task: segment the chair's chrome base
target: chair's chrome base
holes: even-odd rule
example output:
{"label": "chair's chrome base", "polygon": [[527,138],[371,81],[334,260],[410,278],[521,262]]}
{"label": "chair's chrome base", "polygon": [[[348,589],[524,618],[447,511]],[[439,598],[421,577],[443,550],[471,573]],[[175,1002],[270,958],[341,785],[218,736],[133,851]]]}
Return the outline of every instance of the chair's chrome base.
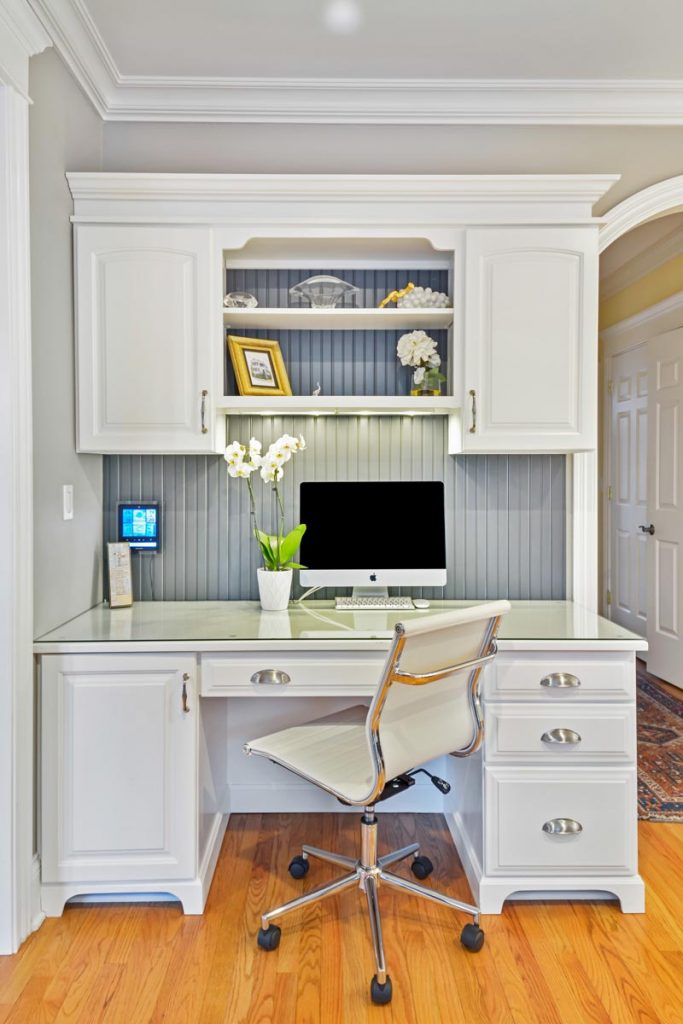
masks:
{"label": "chair's chrome base", "polygon": [[366,893],[376,967],[377,980],[381,986],[386,982],[387,975],[383,944],[378,895],[378,889],[382,883],[401,891],[410,893],[472,915],[475,925],[479,926],[479,911],[477,907],[455,899],[387,871],[386,867],[409,856],[418,857],[420,844],[414,843],[381,857],[377,858],[377,818],[372,807],[367,807],[361,821],[361,856],[358,860],[304,844],[302,849],[304,859],[311,857],[334,863],[351,870],[332,882],[325,884],[262,915],[261,922],[263,930],[267,929],[272,921],[293,911],[355,886]]}

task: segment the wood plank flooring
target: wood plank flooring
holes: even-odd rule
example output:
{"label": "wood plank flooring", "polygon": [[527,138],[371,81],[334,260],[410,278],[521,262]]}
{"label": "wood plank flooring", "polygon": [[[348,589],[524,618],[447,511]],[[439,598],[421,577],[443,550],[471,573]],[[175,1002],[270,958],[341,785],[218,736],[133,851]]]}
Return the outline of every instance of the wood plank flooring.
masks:
{"label": "wood plank flooring", "polygon": [[[184,917],[176,904],[82,905],[68,907],[62,918],[47,920],[14,957],[0,958],[0,1024],[325,1024],[473,1022],[489,1024],[675,1024],[683,1023],[683,824],[640,822],[640,866],[647,885],[647,914],[622,916],[615,903],[509,903],[501,916],[482,919],[488,940],[481,954],[468,954],[456,941],[465,918],[432,904],[382,888],[381,896],[386,954],[395,992],[391,1005],[377,1008],[369,1002],[369,982],[374,970],[363,896],[353,890],[286,919],[278,952],[266,954],[255,947],[260,911],[335,876],[336,868],[315,861],[303,883],[292,880],[286,870],[290,857],[302,841],[356,855],[359,815],[235,815],[230,822],[204,917]],[[381,815],[381,849],[394,848],[417,839],[436,865],[430,883],[459,898],[470,898],[466,881],[441,815]]]}

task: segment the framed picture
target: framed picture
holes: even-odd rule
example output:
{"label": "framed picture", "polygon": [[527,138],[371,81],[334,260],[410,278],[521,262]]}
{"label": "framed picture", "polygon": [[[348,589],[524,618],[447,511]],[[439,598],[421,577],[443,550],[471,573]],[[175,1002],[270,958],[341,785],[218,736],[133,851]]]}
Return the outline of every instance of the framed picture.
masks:
{"label": "framed picture", "polygon": [[288,396],[292,394],[279,343],[273,340],[254,339],[228,335],[228,347],[240,395],[251,396]]}

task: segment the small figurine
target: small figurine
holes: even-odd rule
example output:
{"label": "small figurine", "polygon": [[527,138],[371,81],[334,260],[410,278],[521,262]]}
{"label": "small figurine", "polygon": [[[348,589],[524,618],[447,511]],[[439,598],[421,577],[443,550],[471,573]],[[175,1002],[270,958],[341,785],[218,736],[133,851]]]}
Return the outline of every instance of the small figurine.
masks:
{"label": "small figurine", "polygon": [[378,308],[383,308],[392,302],[398,303],[398,300],[411,292],[415,288],[414,283],[410,282],[402,289],[393,291],[380,302]]}
{"label": "small figurine", "polygon": [[321,391],[321,386],[320,382],[317,382],[315,387],[312,392],[312,396],[317,397],[320,395]]}

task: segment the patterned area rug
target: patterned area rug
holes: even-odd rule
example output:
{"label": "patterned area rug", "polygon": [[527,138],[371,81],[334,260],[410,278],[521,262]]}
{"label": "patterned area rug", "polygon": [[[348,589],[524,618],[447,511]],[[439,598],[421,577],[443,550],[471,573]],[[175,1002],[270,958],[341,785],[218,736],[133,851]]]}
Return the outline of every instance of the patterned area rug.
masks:
{"label": "patterned area rug", "polygon": [[639,818],[655,821],[683,821],[683,690],[680,698],[671,695],[638,672],[637,681],[638,783]]}

